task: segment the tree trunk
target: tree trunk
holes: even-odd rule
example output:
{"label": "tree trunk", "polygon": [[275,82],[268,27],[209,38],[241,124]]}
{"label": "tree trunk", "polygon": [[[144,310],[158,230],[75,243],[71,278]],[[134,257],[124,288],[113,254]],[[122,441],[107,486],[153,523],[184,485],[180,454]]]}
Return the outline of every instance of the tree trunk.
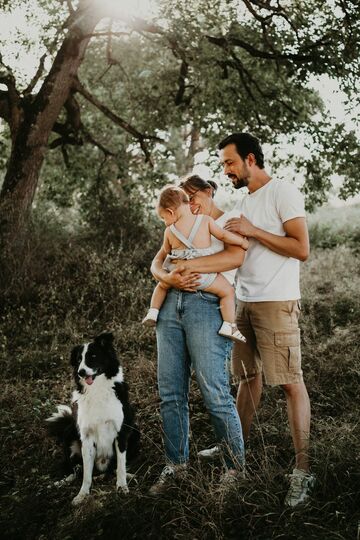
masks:
{"label": "tree trunk", "polygon": [[72,17],[73,21],[63,42],[57,54],[51,69],[35,99],[30,106],[23,105],[22,118],[13,136],[13,143],[7,171],[0,196],[0,239],[8,246],[14,242],[21,234],[28,219],[38,182],[40,172],[48,146],[48,142],[52,129],[69,94],[73,80],[83,59],[85,51],[95,27],[101,18],[100,13],[92,8],[92,1],[86,0],[80,3],[79,7]]}

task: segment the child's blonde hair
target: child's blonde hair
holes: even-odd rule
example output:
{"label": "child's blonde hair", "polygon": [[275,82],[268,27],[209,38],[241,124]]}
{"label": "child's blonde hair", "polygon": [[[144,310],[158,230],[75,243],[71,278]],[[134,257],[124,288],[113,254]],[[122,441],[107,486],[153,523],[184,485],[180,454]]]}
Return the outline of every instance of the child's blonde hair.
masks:
{"label": "child's blonde hair", "polygon": [[157,207],[161,209],[175,209],[179,208],[183,204],[189,204],[189,198],[187,194],[186,194],[184,190],[174,185],[169,185],[164,187],[160,193],[158,200]]}

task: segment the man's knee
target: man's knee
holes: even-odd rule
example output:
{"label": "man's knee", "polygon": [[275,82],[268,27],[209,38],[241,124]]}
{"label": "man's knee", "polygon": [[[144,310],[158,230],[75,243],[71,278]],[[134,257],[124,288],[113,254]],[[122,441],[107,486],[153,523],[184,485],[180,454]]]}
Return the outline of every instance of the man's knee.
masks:
{"label": "man's knee", "polygon": [[306,388],[303,381],[298,382],[300,383],[296,383],[284,384],[280,385],[287,397],[294,398],[307,394]]}

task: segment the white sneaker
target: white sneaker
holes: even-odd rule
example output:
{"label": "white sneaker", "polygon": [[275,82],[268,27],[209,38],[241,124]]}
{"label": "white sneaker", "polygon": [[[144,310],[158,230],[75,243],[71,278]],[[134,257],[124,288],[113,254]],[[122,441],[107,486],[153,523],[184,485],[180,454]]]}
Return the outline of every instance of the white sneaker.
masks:
{"label": "white sneaker", "polygon": [[221,450],[220,446],[214,446],[214,447],[202,450],[197,453],[198,456],[200,460],[208,461],[212,461],[217,459],[221,454]]}
{"label": "white sneaker", "polygon": [[246,343],[246,339],[243,335],[238,329],[236,325],[236,323],[232,323],[225,321],[224,321],[218,333],[223,336],[229,338],[234,341]]}
{"label": "white sneaker", "polygon": [[310,493],[314,486],[316,481],[315,476],[300,469],[295,468],[291,474],[287,475],[290,480],[290,486],[287,494],[285,500],[285,505],[291,507],[296,507],[297,505],[305,503],[308,500]]}
{"label": "white sneaker", "polygon": [[142,324],[146,326],[152,327],[156,325],[158,317],[159,311],[159,310],[154,308],[150,308],[144,319],[142,320]]}
{"label": "white sneaker", "polygon": [[170,483],[180,474],[186,470],[187,463],[183,464],[169,464],[164,467],[156,483],[149,489],[149,494],[154,496],[158,496],[164,493],[167,489]]}

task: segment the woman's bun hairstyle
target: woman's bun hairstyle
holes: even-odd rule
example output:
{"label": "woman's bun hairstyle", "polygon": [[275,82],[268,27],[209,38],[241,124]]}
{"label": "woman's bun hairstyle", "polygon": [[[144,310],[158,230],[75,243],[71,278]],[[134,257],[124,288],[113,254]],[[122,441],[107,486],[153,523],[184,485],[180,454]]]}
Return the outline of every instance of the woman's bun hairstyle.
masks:
{"label": "woman's bun hairstyle", "polygon": [[211,180],[207,181],[203,179],[197,175],[192,175],[185,178],[180,182],[179,187],[183,189],[190,194],[199,191],[204,191],[210,188],[212,189],[212,197],[214,196],[218,188],[217,183]]}

